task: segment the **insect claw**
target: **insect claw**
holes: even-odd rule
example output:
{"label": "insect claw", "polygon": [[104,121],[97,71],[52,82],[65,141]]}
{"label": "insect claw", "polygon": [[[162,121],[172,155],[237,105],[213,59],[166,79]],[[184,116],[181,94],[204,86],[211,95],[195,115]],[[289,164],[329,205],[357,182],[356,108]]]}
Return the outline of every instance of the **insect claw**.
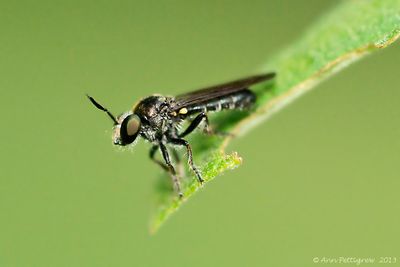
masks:
{"label": "insect claw", "polygon": [[205,183],[203,182],[205,182],[203,178],[199,175],[198,178],[199,183],[202,185]]}
{"label": "insect claw", "polygon": [[214,130],[214,129],[210,127],[206,127],[203,132],[207,135],[211,136],[215,136],[223,138],[224,137],[235,137],[234,134],[227,132],[216,130]]}

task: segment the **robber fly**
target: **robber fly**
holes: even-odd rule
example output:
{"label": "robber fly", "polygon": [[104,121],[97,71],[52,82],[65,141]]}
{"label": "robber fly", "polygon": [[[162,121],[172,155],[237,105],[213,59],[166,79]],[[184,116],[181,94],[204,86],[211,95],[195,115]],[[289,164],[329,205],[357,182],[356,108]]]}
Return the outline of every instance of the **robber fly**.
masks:
{"label": "robber fly", "polygon": [[[192,151],[190,144],[183,138],[195,130],[204,120],[206,133],[210,134],[217,133],[210,126],[207,114],[210,112],[218,112],[222,110],[237,110],[248,109],[255,103],[256,97],[254,93],[247,88],[252,85],[271,79],[276,75],[273,73],[254,76],[215,86],[210,87],[174,97],[155,95],[150,96],[142,100],[130,110],[117,117],[97,102],[89,95],[87,96],[94,106],[107,113],[114,123],[113,132],[113,141],[115,145],[124,146],[128,145],[134,142],[139,135],[143,138],[151,142],[153,146],[150,151],[150,158],[164,169],[169,172],[172,178],[174,186],[180,197],[183,196],[177,174],[174,167],[171,162],[170,155],[167,145],[174,150],[173,146],[182,146],[186,148],[188,156],[188,164],[197,177],[199,184],[204,182],[201,173],[194,163]],[[155,159],[155,153],[160,150],[165,163]],[[183,132],[179,132],[183,121],[190,121],[189,125]]]}

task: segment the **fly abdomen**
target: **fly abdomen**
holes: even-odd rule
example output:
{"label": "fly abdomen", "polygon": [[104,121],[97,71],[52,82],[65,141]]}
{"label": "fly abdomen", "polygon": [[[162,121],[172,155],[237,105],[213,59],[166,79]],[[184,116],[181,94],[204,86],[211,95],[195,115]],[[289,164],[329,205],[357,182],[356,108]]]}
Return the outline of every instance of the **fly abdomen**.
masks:
{"label": "fly abdomen", "polygon": [[236,109],[240,110],[250,108],[254,103],[256,99],[255,94],[251,91],[247,89],[243,89],[243,90],[211,100],[205,103],[199,103],[199,104],[187,107],[188,113],[195,113],[201,111],[217,112],[223,110],[232,110]]}
{"label": "fly abdomen", "polygon": [[217,111],[227,109],[227,110],[240,109],[238,110],[250,108],[254,103],[256,99],[256,98],[255,94],[251,91],[247,89],[244,90],[222,98],[218,101],[215,102],[217,102],[217,106],[216,107],[213,105],[206,108],[210,111],[214,111],[214,108],[216,108],[215,111]]}

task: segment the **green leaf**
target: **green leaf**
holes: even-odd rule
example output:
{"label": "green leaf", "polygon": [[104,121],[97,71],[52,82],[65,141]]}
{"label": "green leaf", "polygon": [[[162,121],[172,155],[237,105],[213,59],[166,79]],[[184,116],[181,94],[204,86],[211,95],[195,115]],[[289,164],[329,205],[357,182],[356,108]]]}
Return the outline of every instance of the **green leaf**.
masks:
{"label": "green leaf", "polygon": [[[212,119],[214,125],[218,125],[221,130],[230,132],[235,137],[242,135],[251,128],[267,118],[299,96],[306,92],[331,75],[366,55],[390,45],[400,36],[400,0],[366,0],[364,1],[346,1],[324,16],[311,27],[298,42],[289,47],[267,62],[260,72],[273,71],[277,73],[277,77],[273,82],[269,82],[252,87],[258,96],[255,109],[249,112],[243,113],[234,112],[229,114],[225,113],[222,117],[218,115]],[[197,134],[190,140],[196,155],[196,164],[203,162],[201,169],[206,182],[201,186],[194,177],[183,179],[183,189],[184,197],[180,200],[172,189],[168,179],[160,179],[160,186],[157,192],[159,200],[157,210],[151,222],[150,229],[152,233],[156,232],[163,222],[197,191],[208,185],[208,182],[227,170],[235,168],[241,164],[241,159],[235,152],[227,156],[224,152],[226,147],[232,139],[232,136],[222,138],[201,136]]]}

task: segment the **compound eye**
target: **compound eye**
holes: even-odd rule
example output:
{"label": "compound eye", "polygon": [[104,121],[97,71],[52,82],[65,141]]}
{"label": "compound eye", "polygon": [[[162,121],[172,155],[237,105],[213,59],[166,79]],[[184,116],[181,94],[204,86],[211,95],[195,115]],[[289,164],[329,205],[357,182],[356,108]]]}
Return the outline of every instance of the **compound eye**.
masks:
{"label": "compound eye", "polygon": [[139,132],[141,124],[140,118],[137,115],[134,114],[130,115],[124,119],[121,125],[121,133],[120,131],[121,138],[122,143],[127,144],[129,144],[133,142],[136,138]]}
{"label": "compound eye", "polygon": [[141,125],[140,118],[136,115],[131,115],[128,117],[128,121],[127,124],[126,129],[128,136],[133,136],[137,134],[140,128],[140,123]]}

